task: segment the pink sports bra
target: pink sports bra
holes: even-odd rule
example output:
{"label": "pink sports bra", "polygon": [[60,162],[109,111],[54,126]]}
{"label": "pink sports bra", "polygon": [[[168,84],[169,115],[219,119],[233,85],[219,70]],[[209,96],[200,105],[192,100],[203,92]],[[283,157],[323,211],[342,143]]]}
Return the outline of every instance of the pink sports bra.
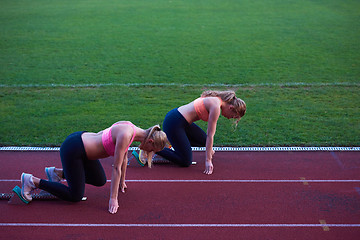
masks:
{"label": "pink sports bra", "polygon": [[[200,119],[207,122],[209,117],[209,113],[206,108],[204,104],[204,97],[199,97],[201,98],[197,98],[194,102],[194,107],[197,114]],[[218,98],[222,103],[222,100],[219,96]]]}
{"label": "pink sports bra", "polygon": [[209,116],[209,112],[207,111],[205,106],[204,103],[204,98],[197,98],[194,102],[194,107],[197,114],[200,119],[204,121],[208,121]]}
{"label": "pink sports bra", "polygon": [[113,141],[111,131],[112,127],[116,125],[123,124],[130,125],[133,129],[134,132],[131,140],[127,149],[128,149],[133,141],[136,134],[136,132],[135,125],[129,122],[123,122],[121,123],[116,123],[114,124],[110,127],[104,130],[103,131],[102,138],[102,142],[105,150],[109,156],[114,156],[115,150],[115,145]]}

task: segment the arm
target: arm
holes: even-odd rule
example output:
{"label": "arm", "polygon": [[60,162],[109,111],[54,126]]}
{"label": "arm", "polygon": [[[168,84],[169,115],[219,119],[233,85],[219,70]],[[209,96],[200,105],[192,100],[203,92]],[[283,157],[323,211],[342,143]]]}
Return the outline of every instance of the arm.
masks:
{"label": "arm", "polygon": [[[112,171],[111,184],[110,194],[109,207],[109,212],[113,214],[117,212],[119,206],[118,205],[118,198],[119,186],[121,182],[122,179],[124,184],[125,178],[126,166],[124,168],[124,162],[126,164],[127,160],[127,147],[126,143],[129,141],[126,141],[127,137],[126,137],[122,134],[118,134],[121,135],[117,137],[116,142],[114,158],[114,162]],[[123,190],[123,184],[120,189]]]}
{"label": "arm", "polygon": [[121,171],[122,169],[122,174],[120,180],[121,192],[125,193],[125,190],[127,187],[125,183],[126,173],[127,165],[128,161],[127,154],[125,154],[124,160],[122,164]]}
{"label": "arm", "polygon": [[204,173],[207,174],[212,174],[213,170],[212,157],[214,153],[213,150],[213,141],[216,130],[216,128],[217,122],[221,112],[220,107],[219,105],[214,103],[210,105],[209,112],[208,126],[207,130],[206,149],[206,154],[205,169]]}

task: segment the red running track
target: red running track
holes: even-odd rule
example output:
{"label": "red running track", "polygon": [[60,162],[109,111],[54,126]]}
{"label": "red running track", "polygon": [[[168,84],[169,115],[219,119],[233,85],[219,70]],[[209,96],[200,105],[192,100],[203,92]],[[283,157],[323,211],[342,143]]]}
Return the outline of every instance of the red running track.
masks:
{"label": "red running track", "polygon": [[[216,152],[214,161],[215,173],[209,176],[202,174],[204,167],[204,152],[194,152],[194,159],[198,163],[188,168],[181,168],[168,164],[156,165],[151,169],[139,167],[133,160],[128,168],[127,175],[128,191],[119,198],[120,207],[118,214],[112,215],[107,212],[110,183],[100,188],[86,186],[87,201],[73,204],[59,200],[47,201],[34,201],[28,205],[10,205],[5,201],[0,201],[1,216],[0,221],[1,239],[159,239],[350,239],[360,239],[360,152]],[[40,177],[45,177],[44,166],[61,166],[58,152],[0,152],[0,192],[9,192],[16,185],[20,185],[18,180],[23,171],[28,172]],[[110,178],[112,158],[101,160],[109,180]]]}

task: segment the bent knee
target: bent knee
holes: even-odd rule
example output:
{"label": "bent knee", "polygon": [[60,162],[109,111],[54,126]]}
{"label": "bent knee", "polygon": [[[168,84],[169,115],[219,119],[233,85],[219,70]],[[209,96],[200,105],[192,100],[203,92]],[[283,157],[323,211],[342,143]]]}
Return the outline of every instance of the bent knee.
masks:
{"label": "bent knee", "polygon": [[82,201],[83,197],[83,195],[78,195],[76,196],[72,196],[70,200],[68,201],[74,202],[78,202]]}
{"label": "bent knee", "polygon": [[192,161],[185,161],[187,162],[183,162],[179,165],[182,167],[190,167],[192,165]]}
{"label": "bent knee", "polygon": [[105,185],[107,181],[106,178],[104,178],[102,179],[93,180],[93,178],[91,181],[87,181],[86,183],[97,187],[100,187]]}
{"label": "bent knee", "polygon": [[107,181],[106,179],[107,178],[103,179],[102,180],[95,183],[94,186],[100,187],[105,185]]}

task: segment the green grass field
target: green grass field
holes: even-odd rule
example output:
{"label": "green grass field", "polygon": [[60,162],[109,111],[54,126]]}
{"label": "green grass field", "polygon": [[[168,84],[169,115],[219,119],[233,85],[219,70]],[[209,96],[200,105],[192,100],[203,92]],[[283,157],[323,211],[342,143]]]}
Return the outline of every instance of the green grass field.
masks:
{"label": "green grass field", "polygon": [[[59,146],[67,135],[78,130],[98,131],[119,120],[129,120],[144,128],[161,122],[168,111],[198,97],[204,89],[232,89],[247,103],[248,111],[235,130],[230,120],[222,118],[219,122],[215,140],[215,146],[360,146],[360,2],[355,0],[194,0],[138,0],[134,1],[116,0],[101,1],[89,0],[69,1],[47,0],[19,1],[2,0],[0,4],[0,145],[35,146]],[[206,130],[206,123],[198,124]]]}

